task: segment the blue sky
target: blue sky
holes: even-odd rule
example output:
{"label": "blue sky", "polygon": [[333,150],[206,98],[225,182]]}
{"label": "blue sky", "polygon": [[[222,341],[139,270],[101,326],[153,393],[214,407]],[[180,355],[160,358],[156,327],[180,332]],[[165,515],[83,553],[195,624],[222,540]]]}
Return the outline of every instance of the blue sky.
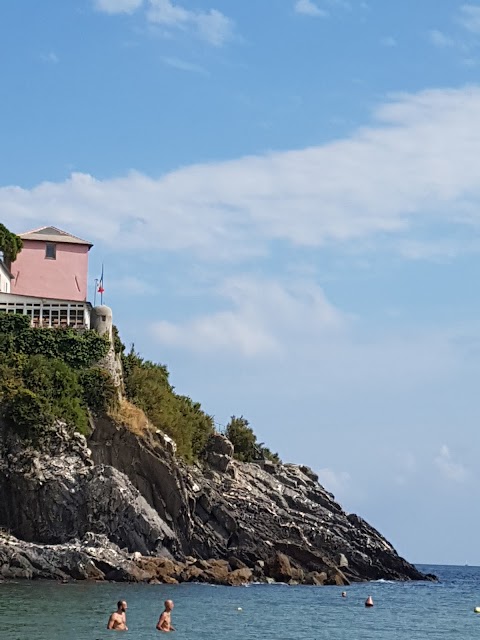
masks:
{"label": "blue sky", "polygon": [[23,0],[0,5],[0,104],[2,153],[0,157],[0,220],[18,232],[49,223],[92,240],[90,290],[104,260],[106,297],[125,340],[150,358],[168,364],[176,388],[200,401],[221,425],[233,414],[247,416],[260,437],[285,459],[311,465],[346,508],[371,520],[410,561],[480,564],[477,536],[480,518],[474,506],[478,484],[480,336],[478,267],[480,242],[480,2],[417,0],[195,0]]}

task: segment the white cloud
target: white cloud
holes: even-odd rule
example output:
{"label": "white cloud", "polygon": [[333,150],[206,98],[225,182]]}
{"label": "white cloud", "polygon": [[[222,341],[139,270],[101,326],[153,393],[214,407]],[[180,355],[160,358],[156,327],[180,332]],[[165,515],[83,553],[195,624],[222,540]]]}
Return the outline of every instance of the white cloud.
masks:
{"label": "white cloud", "polygon": [[408,239],[416,240],[416,226],[439,225],[446,230],[480,227],[480,166],[477,160],[480,153],[480,87],[467,87],[459,90],[433,90],[397,96],[376,110],[374,125],[359,130],[347,138],[316,147],[242,158],[226,162],[192,165],[154,179],[134,172],[120,178],[100,180],[88,175],[76,173],[62,183],[45,182],[31,189],[13,186],[0,188],[0,207],[4,222],[19,231],[41,223],[63,225],[95,241],[101,239],[110,246],[132,251],[141,248],[171,251],[187,251],[206,260],[238,259],[268,253],[277,240],[294,247],[314,247],[351,242],[358,251],[364,242],[391,235],[392,243],[399,232],[398,245]]}
{"label": "white cloud", "polygon": [[312,0],[297,0],[294,6],[295,12],[304,15],[315,17],[326,17],[328,14],[328,12],[324,10],[319,8]]}
{"label": "white cloud", "polygon": [[441,31],[434,29],[429,31],[428,36],[430,43],[437,47],[441,48],[445,48],[453,46],[454,42],[452,38],[448,36]]}
{"label": "white cloud", "polygon": [[456,482],[464,482],[468,476],[468,471],[463,465],[453,460],[448,446],[444,444],[440,449],[439,453],[436,457],[434,461],[441,474],[448,480]]}
{"label": "white cloud", "polygon": [[189,72],[201,74],[207,74],[207,72],[204,68],[199,65],[178,58],[172,57],[164,57],[162,60],[166,65],[179,70]]}
{"label": "white cloud", "polygon": [[462,25],[468,30],[476,34],[480,34],[480,5],[465,4],[460,7],[460,15],[459,20]]}
{"label": "white cloud", "polygon": [[212,45],[217,46],[222,46],[227,40],[231,38],[233,31],[233,21],[216,9],[212,9],[208,11],[194,10],[189,10],[169,0],[149,0],[149,8],[147,12],[147,18],[151,23],[164,26],[170,28],[175,28],[185,30],[190,29],[194,29],[200,37]]}
{"label": "white cloud", "polygon": [[46,54],[42,54],[41,57],[42,61],[49,63],[56,64],[59,62],[59,59],[55,52],[51,51],[50,52]]}
{"label": "white cloud", "polygon": [[346,10],[350,10],[353,8],[352,7],[351,3],[347,0],[325,0],[328,4],[334,7],[337,7]]}
{"label": "white cloud", "polygon": [[392,48],[397,46],[397,43],[396,39],[392,36],[385,36],[380,41],[382,45],[383,46]]}
{"label": "white cloud", "polygon": [[130,14],[134,12],[143,5],[143,0],[94,0],[94,6],[96,10],[110,14],[116,14],[125,13]]}
{"label": "white cloud", "polygon": [[398,250],[400,255],[410,260],[427,260],[433,262],[447,262],[461,255],[465,256],[469,254],[478,253],[480,250],[480,239],[475,235],[469,235],[468,232],[464,234],[459,234],[455,237],[437,238],[432,237],[428,240],[411,238],[398,241]]}
{"label": "white cloud", "polygon": [[230,305],[227,309],[200,316],[178,324],[162,321],[151,328],[158,343],[194,351],[209,352],[213,350],[230,351],[246,357],[261,356],[283,355],[285,345],[293,341],[298,346],[303,343],[311,346],[311,340],[331,335],[344,327],[346,318],[326,300],[322,290],[315,284],[303,281],[280,282],[261,278],[244,277],[226,279],[217,289],[216,293]]}

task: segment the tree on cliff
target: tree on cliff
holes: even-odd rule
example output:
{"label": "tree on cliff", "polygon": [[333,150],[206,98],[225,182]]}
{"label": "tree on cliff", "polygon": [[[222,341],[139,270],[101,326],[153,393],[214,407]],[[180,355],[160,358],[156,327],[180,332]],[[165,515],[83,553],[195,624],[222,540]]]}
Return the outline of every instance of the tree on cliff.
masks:
{"label": "tree on cliff", "polygon": [[279,454],[271,452],[269,448],[258,442],[256,436],[247,419],[242,416],[238,417],[232,416],[225,430],[225,435],[234,447],[234,457],[241,462],[251,462],[255,460],[264,459],[270,460],[274,462],[280,462]]}
{"label": "tree on cliff", "polygon": [[10,231],[0,222],[0,252],[3,253],[4,259],[8,267],[14,261],[21,250],[23,246],[23,242],[20,237]]}

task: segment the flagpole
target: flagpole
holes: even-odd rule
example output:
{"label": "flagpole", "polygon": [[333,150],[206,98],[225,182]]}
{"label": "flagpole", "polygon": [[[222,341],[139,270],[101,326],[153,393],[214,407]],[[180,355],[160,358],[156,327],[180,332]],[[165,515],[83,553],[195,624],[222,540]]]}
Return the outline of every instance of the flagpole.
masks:
{"label": "flagpole", "polygon": [[101,305],[103,305],[103,301],[104,283],[104,265],[102,262],[102,279],[101,296]]}

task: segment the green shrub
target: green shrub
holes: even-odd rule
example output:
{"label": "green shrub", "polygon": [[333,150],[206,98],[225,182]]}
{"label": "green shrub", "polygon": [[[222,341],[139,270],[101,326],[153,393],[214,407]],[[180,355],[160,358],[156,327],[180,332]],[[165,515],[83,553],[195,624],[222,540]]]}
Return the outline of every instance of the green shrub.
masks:
{"label": "green shrub", "polygon": [[17,392],[11,395],[2,406],[4,417],[9,425],[24,439],[36,442],[47,430],[53,426],[55,417],[51,411],[47,401],[45,399],[26,388],[20,388]]}
{"label": "green shrub", "polygon": [[[77,374],[70,367],[60,360],[37,355],[20,357],[16,355],[9,358],[0,370],[0,397],[3,407],[3,414],[12,425],[16,425],[19,433],[32,430],[30,422],[25,426],[20,420],[22,416],[28,418],[28,406],[32,411],[32,420],[36,419],[33,410],[35,400],[44,408],[38,415],[39,428],[43,428],[48,423],[55,419],[63,421],[73,430],[77,430],[84,434],[88,433],[88,415],[83,400],[82,389],[79,383]],[[16,406],[20,401],[20,407]]]}
{"label": "green shrub", "polygon": [[80,372],[79,376],[79,380],[82,390],[83,403],[94,413],[101,414],[113,410],[118,407],[118,392],[110,375],[107,371],[99,368],[91,368]]}
{"label": "green shrub", "polygon": [[122,355],[125,351],[125,346],[120,337],[118,329],[114,324],[112,328],[112,329],[114,349],[115,354],[120,355]]}
{"label": "green shrub", "polygon": [[0,334],[4,333],[9,334],[19,334],[30,329],[30,318],[24,315],[15,313],[0,313]]}
{"label": "green shrub", "polygon": [[163,431],[175,440],[177,447],[177,452],[188,461],[194,460],[202,452],[209,437],[214,432],[213,419],[201,409],[201,405],[192,401],[189,397],[176,394],[169,381],[168,369],[163,365],[143,360],[132,348],[131,352],[122,358],[124,373],[126,393],[128,400],[143,410],[152,424]]}
{"label": "green shrub", "polygon": [[[106,371],[95,366],[106,354],[109,348],[108,338],[99,336],[95,331],[79,332],[73,329],[32,329],[28,317],[15,314],[0,314],[0,410],[11,426],[23,437],[32,439],[42,433],[57,420],[65,422],[69,428],[87,434],[89,429],[88,408],[97,415],[117,409],[118,393],[111,377]],[[166,367],[143,359],[132,348],[128,355],[115,327],[114,332],[115,352],[122,356],[126,397],[131,403],[142,409],[154,427],[162,430],[176,441],[178,454],[188,461],[193,461],[201,455],[209,438],[214,432],[213,418],[204,412],[200,405],[187,396],[177,394],[169,381],[169,373]],[[276,461],[279,457],[259,442],[245,419],[232,417],[225,433],[235,446],[235,458],[248,462],[263,457]]]}
{"label": "green shrub", "polygon": [[225,430],[225,436],[230,440],[234,447],[234,457],[240,461],[245,462],[251,462],[261,459],[266,459],[279,464],[280,459],[277,453],[274,453],[262,443],[257,443],[257,438],[253,430],[249,425],[249,422],[242,415],[239,419],[233,415]]}
{"label": "green shrub", "polygon": [[240,461],[245,462],[251,462],[259,457],[256,451],[256,437],[247,420],[242,416],[239,418],[232,416],[230,421],[227,426],[225,431],[225,435],[234,446],[234,457]]}
{"label": "green shrub", "polygon": [[[71,429],[87,434],[89,426],[88,413],[88,401],[94,401],[94,410],[98,410],[100,406],[110,406],[112,399],[112,383],[108,374],[92,373],[89,378],[85,372],[82,382],[78,378],[107,353],[109,346],[108,340],[93,331],[78,332],[72,329],[31,329],[29,317],[18,314],[0,314],[0,399],[2,415],[24,437],[35,432],[35,420],[38,424],[38,430],[42,431],[55,420],[62,420]],[[35,408],[38,408],[38,415],[35,419]],[[87,380],[90,386],[87,390]]]}
{"label": "green shrub", "polygon": [[59,328],[55,329],[43,328],[30,328],[28,317],[18,314],[0,314],[0,353],[7,354],[12,352],[43,356],[62,360],[73,368],[79,369],[91,366],[105,356],[109,348],[108,338],[92,330],[80,332],[70,328]]}

